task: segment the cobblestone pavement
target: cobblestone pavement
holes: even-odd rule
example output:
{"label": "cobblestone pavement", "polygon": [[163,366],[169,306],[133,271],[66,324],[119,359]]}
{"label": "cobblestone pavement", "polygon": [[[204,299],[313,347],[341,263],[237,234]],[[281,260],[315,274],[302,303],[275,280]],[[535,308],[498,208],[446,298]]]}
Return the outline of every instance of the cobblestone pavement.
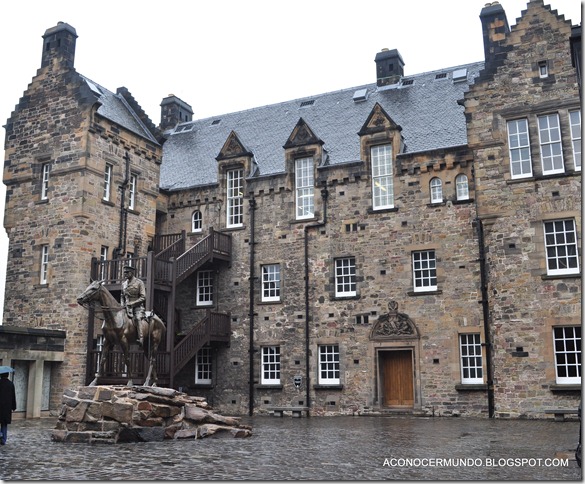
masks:
{"label": "cobblestone pavement", "polygon": [[247,439],[217,438],[109,445],[69,444],[53,442],[50,437],[57,419],[18,420],[9,426],[8,443],[0,448],[0,478],[5,481],[22,480],[140,480],[219,481],[242,480],[262,481],[307,480],[466,480],[581,480],[581,470],[573,459],[579,431],[579,422],[405,417],[338,417],[284,418],[266,417],[243,417],[241,422],[253,425],[253,436]]}

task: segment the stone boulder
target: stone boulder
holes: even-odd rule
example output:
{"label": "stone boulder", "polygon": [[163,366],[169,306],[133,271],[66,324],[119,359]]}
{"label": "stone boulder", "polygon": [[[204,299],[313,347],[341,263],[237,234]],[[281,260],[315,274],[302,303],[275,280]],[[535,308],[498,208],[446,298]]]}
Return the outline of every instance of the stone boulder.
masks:
{"label": "stone boulder", "polygon": [[204,398],[191,396],[173,389],[154,387],[103,386],[80,387],[76,390],[67,389],[62,398],[62,407],[56,427],[52,433],[52,441],[75,443],[111,443],[161,441],[165,439],[199,439],[209,437],[245,438],[252,434],[252,427],[240,423],[240,418],[224,416],[214,413]]}

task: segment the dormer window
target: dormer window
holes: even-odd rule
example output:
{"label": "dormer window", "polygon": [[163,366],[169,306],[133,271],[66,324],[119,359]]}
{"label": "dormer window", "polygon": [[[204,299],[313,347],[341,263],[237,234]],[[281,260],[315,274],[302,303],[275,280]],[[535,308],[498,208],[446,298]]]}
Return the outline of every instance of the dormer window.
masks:
{"label": "dormer window", "polygon": [[547,78],[549,74],[548,69],[548,65],[547,61],[542,61],[538,63],[539,75],[540,78]]}

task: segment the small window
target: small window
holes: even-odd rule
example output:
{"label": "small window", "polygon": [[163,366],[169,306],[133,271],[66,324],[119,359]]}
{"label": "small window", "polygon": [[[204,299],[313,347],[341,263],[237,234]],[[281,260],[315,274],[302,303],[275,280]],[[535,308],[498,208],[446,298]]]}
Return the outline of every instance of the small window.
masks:
{"label": "small window", "polygon": [[532,176],[531,156],[529,142],[528,123],[527,119],[520,119],[518,120],[508,121],[507,125],[508,131],[509,153],[510,158],[511,174],[512,178],[524,178]]}
{"label": "small window", "polygon": [[556,384],[581,384],[581,327],[575,326],[573,327],[557,327],[553,328],[553,337],[555,358]]}
{"label": "small window", "polygon": [[209,306],[213,305],[213,275],[212,271],[199,271],[197,275],[197,306]]}
{"label": "small window", "polygon": [[437,290],[436,261],[434,250],[430,250],[426,251],[417,251],[412,253],[413,269],[414,291],[417,292],[432,291]]}
{"label": "small window", "polygon": [[575,223],[573,219],[544,221],[544,232],[548,275],[579,274],[579,268],[577,238]]}
{"label": "small window", "polygon": [[314,173],[313,158],[309,157],[295,160],[295,179],[296,201],[296,219],[301,219],[312,218],[314,215]]}
{"label": "small window", "polygon": [[47,200],[48,198],[49,182],[50,168],[50,164],[45,162],[42,166],[42,170],[41,191],[41,200]]}
{"label": "small window", "polygon": [[280,384],[280,346],[268,346],[266,347],[262,347],[262,356],[261,379],[261,384]]}
{"label": "small window", "polygon": [[137,182],[137,175],[133,174],[130,176],[129,185],[129,203],[128,207],[131,211],[135,209],[136,198]]}
{"label": "small window", "polygon": [[538,63],[539,77],[542,78],[547,78],[549,74],[547,61],[541,61]]}
{"label": "small window", "polygon": [[41,248],[40,274],[40,284],[48,284],[48,277],[49,255],[49,245],[42,245]]}
{"label": "small window", "polygon": [[262,265],[262,302],[280,301],[281,280],[280,271],[280,264]]}
{"label": "small window", "polygon": [[482,350],[480,339],[480,334],[460,334],[460,352],[461,374],[461,384],[483,384]]}
{"label": "small window", "polygon": [[192,226],[191,228],[192,232],[201,232],[202,230],[202,216],[201,211],[197,210],[192,213]]}
{"label": "small window", "polygon": [[581,116],[580,111],[572,111],[569,113],[570,117],[571,136],[572,144],[574,165],[576,171],[581,171]]}
{"label": "small window", "polygon": [[581,326],[569,326],[564,327],[553,328],[553,335],[555,350],[555,360],[556,382],[560,384],[581,385]]}
{"label": "small window", "polygon": [[465,174],[461,174],[456,177],[456,194],[457,200],[469,200],[469,193],[468,178]]}
{"label": "small window", "polygon": [[339,345],[319,345],[319,384],[326,385],[340,385],[340,364]]}
{"label": "small window", "polygon": [[198,351],[196,359],[195,376],[195,384],[212,384],[212,352],[211,348],[206,346],[202,348]]}
{"label": "small window", "polygon": [[562,147],[561,142],[561,134],[558,114],[537,117],[539,130],[542,170],[543,174],[549,174],[564,173],[564,164]]}
{"label": "small window", "polygon": [[113,170],[113,165],[107,163],[105,167],[104,175],[103,194],[102,200],[106,201],[110,201],[111,189],[112,176]]}
{"label": "small window", "polygon": [[430,181],[430,185],[431,203],[443,203],[443,193],[442,182],[440,178],[435,177]]}
{"label": "small window", "polygon": [[346,258],[335,259],[335,297],[341,297],[356,296],[356,276],[355,257],[346,257]]}

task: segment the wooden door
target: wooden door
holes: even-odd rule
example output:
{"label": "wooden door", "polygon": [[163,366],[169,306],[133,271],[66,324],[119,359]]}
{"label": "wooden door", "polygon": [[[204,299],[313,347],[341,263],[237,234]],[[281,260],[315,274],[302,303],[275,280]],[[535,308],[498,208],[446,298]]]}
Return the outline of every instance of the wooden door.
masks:
{"label": "wooden door", "polygon": [[386,351],[381,354],[382,380],[383,396],[384,405],[394,407],[414,407],[414,401],[413,371],[412,356],[412,350],[398,350],[394,351]]}

